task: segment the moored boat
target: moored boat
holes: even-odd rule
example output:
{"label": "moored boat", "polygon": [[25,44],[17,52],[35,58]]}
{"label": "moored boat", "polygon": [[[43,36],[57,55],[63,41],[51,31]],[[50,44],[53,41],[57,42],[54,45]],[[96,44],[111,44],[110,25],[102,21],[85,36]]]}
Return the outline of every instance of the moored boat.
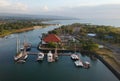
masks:
{"label": "moored boat", "polygon": [[87,61],[86,61],[82,64],[85,66],[83,67],[87,69],[90,68],[90,63]]}
{"label": "moored boat", "polygon": [[76,54],[72,54],[71,57],[72,60],[79,60],[79,56]]}
{"label": "moored boat", "polygon": [[77,67],[83,67],[83,65],[82,61],[78,60],[74,62]]}
{"label": "moored boat", "polygon": [[25,47],[21,48],[20,47],[20,40],[18,38],[17,36],[17,53],[14,57],[14,60],[17,62],[19,62],[19,59],[21,63],[21,60],[24,61],[27,59],[28,55],[26,51],[27,47],[27,43],[26,45],[25,41],[23,46]]}
{"label": "moored boat", "polygon": [[55,52],[53,55],[54,60],[57,61],[58,60],[58,56],[57,49],[56,47]]}
{"label": "moored boat", "polygon": [[17,61],[22,57],[22,52],[18,53],[15,57],[14,55],[14,60]]}
{"label": "moored boat", "polygon": [[47,53],[47,58],[48,62],[53,62],[53,55],[50,50],[48,54]]}
{"label": "moored boat", "polygon": [[26,60],[28,56],[27,54],[23,56],[23,59]]}
{"label": "moored boat", "polygon": [[22,50],[20,53],[15,56],[14,57],[15,62],[16,61],[21,60],[26,60],[28,56],[27,54],[24,54],[24,56]]}
{"label": "moored boat", "polygon": [[40,52],[41,53],[38,53],[37,61],[42,61],[44,58],[44,53]]}
{"label": "moored boat", "polygon": [[30,43],[29,43],[26,48],[26,51],[30,51],[32,46]]}
{"label": "moored boat", "polygon": [[18,60],[17,63],[25,63],[27,61],[23,60]]}

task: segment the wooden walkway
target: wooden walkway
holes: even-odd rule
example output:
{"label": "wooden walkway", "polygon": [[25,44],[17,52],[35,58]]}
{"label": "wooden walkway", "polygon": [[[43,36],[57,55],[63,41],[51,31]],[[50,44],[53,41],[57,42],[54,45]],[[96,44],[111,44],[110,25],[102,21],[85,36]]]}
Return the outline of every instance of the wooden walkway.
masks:
{"label": "wooden walkway", "polygon": [[[71,54],[67,53],[58,53],[58,56],[70,56],[72,53]],[[28,55],[38,55],[39,51],[38,53],[36,52],[27,52]],[[47,53],[43,53],[46,55],[47,55]],[[54,53],[53,52],[53,54],[54,54]]]}
{"label": "wooden walkway", "polygon": [[60,53],[57,55],[62,56],[71,56],[72,52],[71,54],[64,53]]}

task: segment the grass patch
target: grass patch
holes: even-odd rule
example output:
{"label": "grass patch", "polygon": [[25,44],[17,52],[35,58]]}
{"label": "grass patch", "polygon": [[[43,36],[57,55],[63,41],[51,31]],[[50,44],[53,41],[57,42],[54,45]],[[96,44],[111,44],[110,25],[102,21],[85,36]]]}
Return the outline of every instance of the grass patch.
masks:
{"label": "grass patch", "polygon": [[96,51],[96,53],[103,57],[105,61],[109,63],[113,68],[120,72],[120,63],[116,60],[112,51],[108,49],[107,49],[103,48],[105,49],[100,49]]}

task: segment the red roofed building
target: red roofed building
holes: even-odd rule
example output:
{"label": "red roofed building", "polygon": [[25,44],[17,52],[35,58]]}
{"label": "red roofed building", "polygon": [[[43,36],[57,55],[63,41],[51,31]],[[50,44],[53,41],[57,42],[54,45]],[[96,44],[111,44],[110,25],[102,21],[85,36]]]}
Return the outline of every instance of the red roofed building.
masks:
{"label": "red roofed building", "polygon": [[56,43],[61,42],[61,40],[57,35],[53,34],[48,34],[44,39],[43,37],[43,41],[47,43],[52,42],[58,42]]}

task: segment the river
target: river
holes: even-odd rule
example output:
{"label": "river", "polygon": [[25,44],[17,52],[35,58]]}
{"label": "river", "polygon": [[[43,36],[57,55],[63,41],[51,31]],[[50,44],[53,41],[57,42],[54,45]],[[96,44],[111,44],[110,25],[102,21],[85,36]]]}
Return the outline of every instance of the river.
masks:
{"label": "river", "polygon": [[[0,81],[119,81],[115,75],[100,61],[98,60],[91,60],[89,57],[80,55],[80,58],[84,61],[88,61],[91,63],[91,67],[89,69],[77,68],[75,66],[73,62],[70,58],[71,57],[65,56],[60,56],[58,61],[53,63],[48,63],[46,59],[46,57],[42,63],[40,63],[36,62],[36,56],[29,56],[27,60],[26,59],[26,63],[22,64],[18,64],[14,63],[13,57],[16,53],[16,39],[14,36],[13,38],[3,39],[1,37],[0,42]],[[40,52],[34,47],[38,47],[37,46],[40,41],[39,36],[41,36],[42,33],[46,33],[51,30],[58,27],[59,26],[49,26],[46,28],[38,29],[26,32],[15,34],[12,35],[16,36],[18,35],[22,43],[24,38],[24,34],[27,38],[27,41],[31,42],[33,47],[31,51],[34,52]],[[64,20],[64,22],[61,20],[59,20],[59,24],[70,24],[70,22],[72,23],[75,22],[71,20],[71,21]],[[57,20],[56,23],[58,22]],[[54,22],[55,24],[55,21]]]}

